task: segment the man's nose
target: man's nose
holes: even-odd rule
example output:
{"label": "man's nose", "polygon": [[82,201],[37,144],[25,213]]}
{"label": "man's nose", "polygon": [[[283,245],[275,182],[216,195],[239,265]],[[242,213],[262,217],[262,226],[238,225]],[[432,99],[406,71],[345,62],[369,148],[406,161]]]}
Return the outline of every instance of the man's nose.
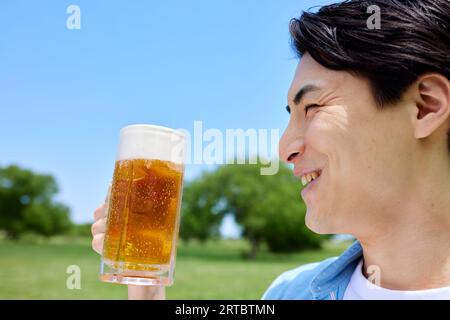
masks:
{"label": "man's nose", "polygon": [[279,147],[279,156],[281,160],[287,163],[292,163],[304,153],[305,148],[303,135],[299,128],[292,128],[288,127],[283,134],[280,140]]}

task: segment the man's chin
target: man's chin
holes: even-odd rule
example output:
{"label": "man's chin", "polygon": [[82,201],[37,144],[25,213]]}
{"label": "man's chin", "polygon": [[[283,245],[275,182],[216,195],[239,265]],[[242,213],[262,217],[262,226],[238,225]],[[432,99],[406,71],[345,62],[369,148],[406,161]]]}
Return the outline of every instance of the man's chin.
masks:
{"label": "man's chin", "polygon": [[313,232],[319,234],[330,234],[334,233],[328,222],[323,219],[323,215],[314,210],[307,209],[306,215],[305,218],[305,223],[308,228],[309,229]]}

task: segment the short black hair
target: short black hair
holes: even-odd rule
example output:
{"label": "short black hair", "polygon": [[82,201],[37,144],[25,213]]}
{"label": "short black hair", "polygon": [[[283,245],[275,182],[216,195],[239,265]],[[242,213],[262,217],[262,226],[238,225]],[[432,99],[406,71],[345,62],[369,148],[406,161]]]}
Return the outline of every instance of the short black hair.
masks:
{"label": "short black hair", "polygon": [[[329,69],[348,71],[368,79],[376,102],[379,108],[399,101],[406,90],[421,74],[428,72],[436,72],[443,75],[450,80],[450,0],[352,0],[321,7],[317,12],[305,11],[299,19],[291,19],[289,28],[294,49],[300,57],[307,52],[320,64]],[[374,12],[367,9],[373,5],[378,6],[380,14],[380,28],[369,28],[367,22]],[[449,151],[450,149],[450,131],[449,133]]]}

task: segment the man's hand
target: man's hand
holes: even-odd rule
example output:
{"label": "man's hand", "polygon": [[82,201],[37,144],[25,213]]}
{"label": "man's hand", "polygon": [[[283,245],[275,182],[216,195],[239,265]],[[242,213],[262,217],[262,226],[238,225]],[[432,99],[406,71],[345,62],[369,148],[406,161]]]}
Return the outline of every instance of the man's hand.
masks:
{"label": "man's hand", "polygon": [[[94,211],[94,218],[95,222],[91,225],[91,230],[93,238],[92,241],[92,246],[93,250],[99,254],[102,254],[106,228],[107,214],[107,205],[109,202],[109,190],[108,195],[106,201]],[[165,286],[138,286],[128,285],[128,299],[133,300],[165,300]]]}
{"label": "man's hand", "polygon": [[95,222],[92,225],[91,230],[93,238],[92,241],[92,246],[93,250],[99,254],[102,254],[106,227],[106,202],[103,204],[94,211],[94,218]]}

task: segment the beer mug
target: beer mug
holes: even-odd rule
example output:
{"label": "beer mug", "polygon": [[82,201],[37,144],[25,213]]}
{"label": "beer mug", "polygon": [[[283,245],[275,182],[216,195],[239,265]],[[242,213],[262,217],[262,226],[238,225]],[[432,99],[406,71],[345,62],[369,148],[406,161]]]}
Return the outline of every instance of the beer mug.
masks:
{"label": "beer mug", "polygon": [[184,157],[186,146],[186,138],[182,132],[165,127],[150,125],[131,125],[121,129],[113,179],[107,202],[107,220],[101,264],[100,280],[108,282],[137,285],[163,285],[167,286],[172,284],[175,264],[176,247],[178,239],[184,168]]}

